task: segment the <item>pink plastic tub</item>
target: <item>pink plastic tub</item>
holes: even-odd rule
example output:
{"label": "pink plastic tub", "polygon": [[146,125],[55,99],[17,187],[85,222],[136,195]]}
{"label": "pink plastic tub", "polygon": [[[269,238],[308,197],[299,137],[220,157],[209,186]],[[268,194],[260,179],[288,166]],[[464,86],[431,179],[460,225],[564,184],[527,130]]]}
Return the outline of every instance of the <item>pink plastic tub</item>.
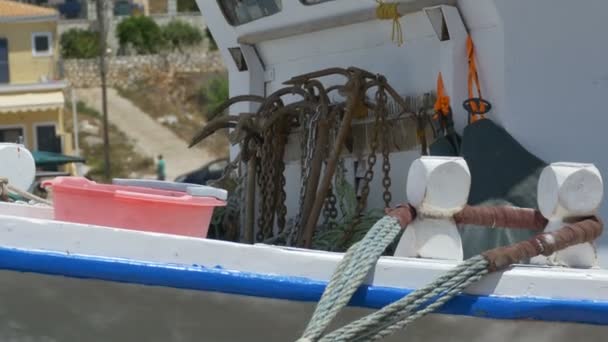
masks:
{"label": "pink plastic tub", "polygon": [[185,192],[164,190],[135,186],[113,185],[99,184],[80,177],[58,177],[53,180],[45,182],[44,186],[52,186],[55,217],[56,220],[137,230],[206,238],[213,211],[215,206],[224,206],[226,203],[213,197],[203,197],[191,196]]}

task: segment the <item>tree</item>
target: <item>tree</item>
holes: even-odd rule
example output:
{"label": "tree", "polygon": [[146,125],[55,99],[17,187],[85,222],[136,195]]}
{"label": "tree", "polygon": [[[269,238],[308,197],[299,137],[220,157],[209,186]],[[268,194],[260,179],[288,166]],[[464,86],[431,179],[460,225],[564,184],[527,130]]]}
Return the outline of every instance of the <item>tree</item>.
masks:
{"label": "tree", "polygon": [[[228,99],[229,95],[229,91],[228,80],[222,77],[218,77],[211,80],[208,85],[204,86],[200,89],[200,92],[203,104],[206,104],[207,108],[207,115],[214,111],[223,103]],[[208,121],[214,118],[212,117],[207,117]]]}
{"label": "tree", "polygon": [[180,12],[199,12],[199,10],[195,0],[177,0],[177,11]]}
{"label": "tree", "polygon": [[60,38],[61,52],[62,57],[66,59],[76,58],[77,59],[86,59],[98,57],[100,51],[99,36],[97,32],[90,30],[86,30],[73,28],[63,33]]}
{"label": "tree", "polygon": [[153,19],[145,16],[131,16],[120,22],[116,29],[116,33],[120,46],[123,51],[129,47],[133,48],[137,54],[154,54],[159,52],[165,45],[165,43],[162,32],[160,28]]}
{"label": "tree", "polygon": [[168,43],[172,50],[176,50],[182,51],[182,48],[186,46],[191,46],[199,44],[203,38],[201,31],[196,27],[188,23],[178,20],[173,20],[166,25],[162,27],[162,31],[163,39]]}

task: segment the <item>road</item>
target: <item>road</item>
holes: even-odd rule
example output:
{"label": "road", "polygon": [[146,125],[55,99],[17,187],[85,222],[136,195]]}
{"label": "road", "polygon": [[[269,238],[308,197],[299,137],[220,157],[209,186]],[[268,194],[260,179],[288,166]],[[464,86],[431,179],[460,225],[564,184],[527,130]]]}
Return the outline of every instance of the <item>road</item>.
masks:
{"label": "road", "polygon": [[[130,137],[134,142],[138,151],[155,159],[158,154],[162,154],[166,162],[167,180],[172,180],[179,175],[196,169],[215,158],[214,155],[201,148],[188,149],[186,141],[182,139],[169,129],[153,119],[127,99],[121,97],[115,89],[108,88],[108,117],[109,121]],[[101,88],[91,88],[87,89],[78,89],[76,93],[77,99],[84,102],[90,107],[101,113]]]}

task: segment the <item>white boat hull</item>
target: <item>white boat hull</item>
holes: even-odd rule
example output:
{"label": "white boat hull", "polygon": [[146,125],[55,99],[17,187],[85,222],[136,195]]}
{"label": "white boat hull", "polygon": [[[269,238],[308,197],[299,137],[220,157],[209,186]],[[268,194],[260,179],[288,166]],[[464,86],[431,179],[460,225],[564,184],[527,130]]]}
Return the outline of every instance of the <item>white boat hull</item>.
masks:
{"label": "white boat hull", "polygon": [[[0,340],[33,341],[295,341],[305,326],[342,254],[259,245],[250,245],[93,226],[15,216],[0,215]],[[416,323],[390,341],[504,341],[570,341],[575,338],[583,338],[587,341],[603,341],[608,330],[608,272],[600,269],[584,270],[520,265],[504,272],[489,275],[446,304],[439,312]],[[406,258],[382,257],[360,290],[355,293],[349,307],[335,323],[336,327],[388,304],[427,284],[453,267],[455,262]]]}
{"label": "white boat hull", "polygon": [[[150,286],[7,271],[0,273],[0,341],[223,341],[296,341],[315,307],[313,302],[303,302],[227,294],[217,292],[186,290],[155,286]],[[468,342],[503,341],[568,342],[579,339],[589,342],[604,341],[608,327],[595,325],[530,321],[499,320],[447,315],[432,315],[414,324],[409,328],[385,341],[419,341],[429,342],[464,341]],[[371,310],[351,307],[337,319],[335,326],[341,325],[358,317]]]}

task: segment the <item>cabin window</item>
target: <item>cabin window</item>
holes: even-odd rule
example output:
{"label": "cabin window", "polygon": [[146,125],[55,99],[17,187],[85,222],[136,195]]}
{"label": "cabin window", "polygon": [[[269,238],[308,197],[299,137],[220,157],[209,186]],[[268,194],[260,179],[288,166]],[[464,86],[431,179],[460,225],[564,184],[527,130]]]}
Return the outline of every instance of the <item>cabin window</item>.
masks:
{"label": "cabin window", "polygon": [[282,3],[281,0],[218,0],[218,3],[226,19],[231,25],[236,26],[240,25],[268,16],[275,14],[281,11],[282,7]]}
{"label": "cabin window", "polygon": [[49,32],[45,32],[41,33],[32,33],[32,54],[35,56],[48,56],[52,54],[52,34]]}
{"label": "cabin window", "polygon": [[300,0],[302,4],[307,5],[314,5],[330,1],[334,1],[332,0]]}

